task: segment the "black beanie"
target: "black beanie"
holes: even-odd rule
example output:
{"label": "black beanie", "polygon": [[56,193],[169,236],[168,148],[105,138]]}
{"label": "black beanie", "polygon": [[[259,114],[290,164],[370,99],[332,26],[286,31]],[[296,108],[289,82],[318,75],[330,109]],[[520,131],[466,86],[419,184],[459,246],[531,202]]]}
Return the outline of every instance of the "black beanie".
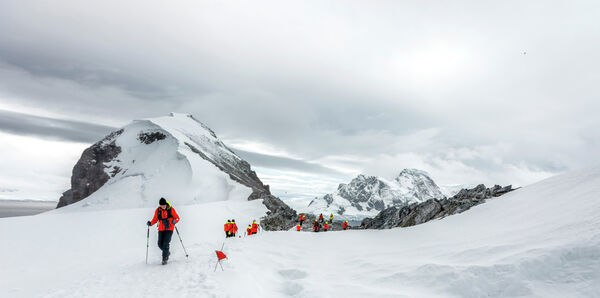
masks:
{"label": "black beanie", "polygon": [[166,199],[161,197],[161,199],[159,201],[159,205],[167,205],[167,203]]}

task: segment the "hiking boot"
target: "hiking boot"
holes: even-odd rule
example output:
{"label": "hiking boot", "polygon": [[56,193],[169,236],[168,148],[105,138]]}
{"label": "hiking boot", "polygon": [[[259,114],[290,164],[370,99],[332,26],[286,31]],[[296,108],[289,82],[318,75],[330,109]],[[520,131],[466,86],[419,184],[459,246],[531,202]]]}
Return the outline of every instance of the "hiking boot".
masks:
{"label": "hiking boot", "polygon": [[162,261],[162,265],[166,265],[167,263],[167,259],[165,259]]}

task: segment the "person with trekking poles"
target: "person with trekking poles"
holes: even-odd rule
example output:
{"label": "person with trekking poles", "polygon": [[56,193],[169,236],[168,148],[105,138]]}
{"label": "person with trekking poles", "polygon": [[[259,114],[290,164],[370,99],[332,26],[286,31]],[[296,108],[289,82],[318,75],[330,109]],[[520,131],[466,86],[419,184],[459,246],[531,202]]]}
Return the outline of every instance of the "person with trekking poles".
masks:
{"label": "person with trekking poles", "polygon": [[[171,205],[164,197],[159,200],[159,206],[156,210],[154,216],[152,220],[147,222],[148,227],[152,226],[158,222],[158,246],[162,251],[162,263],[164,266],[167,262],[170,254],[169,250],[169,246],[174,230],[176,229],[175,224],[180,221],[180,218],[175,210]],[[187,258],[187,251],[186,256]],[[182,244],[183,247],[183,241]]]}

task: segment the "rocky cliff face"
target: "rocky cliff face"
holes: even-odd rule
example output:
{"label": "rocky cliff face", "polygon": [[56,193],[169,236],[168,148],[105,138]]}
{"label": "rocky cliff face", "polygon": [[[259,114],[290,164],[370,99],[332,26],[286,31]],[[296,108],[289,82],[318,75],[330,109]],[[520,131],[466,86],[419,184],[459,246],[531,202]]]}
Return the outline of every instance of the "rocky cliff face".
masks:
{"label": "rocky cliff face", "polygon": [[[105,172],[106,167],[105,164],[114,160],[121,152],[121,148],[115,144],[115,138],[122,134],[123,130],[121,129],[110,134],[84,151],[72,171],[71,184],[71,189],[64,192],[58,203],[57,208],[63,207],[81,200],[93,193],[105,184],[110,178],[109,174]],[[120,169],[114,169],[114,175]]]}
{"label": "rocky cliff face", "polygon": [[250,200],[262,199],[269,212],[262,221],[263,227],[268,230],[290,229],[297,213],[279,199],[271,195],[268,185],[264,185],[248,163],[239,157],[222,142],[210,128],[195,119],[191,115],[171,114],[170,116],[136,121],[114,132],[85,150],[73,170],[70,189],[60,198],[57,208],[63,207],[85,199],[94,194],[93,204],[105,206],[112,204],[121,204],[134,207],[154,206],[159,197],[175,198],[179,204],[191,204],[208,201],[234,199],[238,196],[243,196]]}
{"label": "rocky cliff face", "polygon": [[497,197],[513,190],[511,186],[502,187],[497,185],[491,188],[487,188],[483,184],[471,189],[464,189],[454,196],[447,199],[431,199],[424,202],[402,207],[391,207],[381,211],[375,218],[367,218],[362,221],[361,228],[368,229],[387,229],[397,227],[406,227],[421,224],[433,219],[439,219],[451,215],[464,212],[472,207],[482,203],[487,199],[493,197]]}

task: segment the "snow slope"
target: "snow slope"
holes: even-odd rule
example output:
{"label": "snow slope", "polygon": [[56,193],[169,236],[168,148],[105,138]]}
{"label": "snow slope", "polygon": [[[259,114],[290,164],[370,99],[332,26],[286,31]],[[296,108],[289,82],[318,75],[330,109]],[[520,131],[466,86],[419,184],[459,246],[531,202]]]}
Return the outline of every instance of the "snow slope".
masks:
{"label": "snow slope", "polygon": [[[186,259],[176,236],[171,244],[173,249],[172,262],[165,266],[160,266],[155,231],[151,233],[150,265],[145,265],[145,222],[153,209],[133,209],[45,214],[29,217],[0,219],[0,234],[11,237],[0,248],[0,284],[2,297],[145,297],[156,296],[179,297],[367,297],[599,297],[600,291],[600,167],[557,176],[493,199],[464,213],[413,227],[387,230],[359,230],[321,233],[283,232],[267,232],[249,238],[223,239],[221,228],[224,220],[232,217],[244,223],[264,213],[264,206],[259,202],[224,201],[187,206],[174,206],[183,217],[179,227],[190,256]],[[224,242],[229,259],[224,263],[225,271],[213,272],[215,261],[214,251]]]}
{"label": "snow slope", "polygon": [[326,215],[333,213],[336,219],[359,221],[367,217],[374,217],[381,211],[392,206],[401,207],[414,203],[420,203],[435,198],[440,199],[445,198],[440,189],[425,171],[414,169],[404,169],[394,180],[390,181],[380,177],[359,175],[348,184],[340,184],[335,192],[312,200],[305,208],[298,208],[299,211],[315,214],[322,213]]}

